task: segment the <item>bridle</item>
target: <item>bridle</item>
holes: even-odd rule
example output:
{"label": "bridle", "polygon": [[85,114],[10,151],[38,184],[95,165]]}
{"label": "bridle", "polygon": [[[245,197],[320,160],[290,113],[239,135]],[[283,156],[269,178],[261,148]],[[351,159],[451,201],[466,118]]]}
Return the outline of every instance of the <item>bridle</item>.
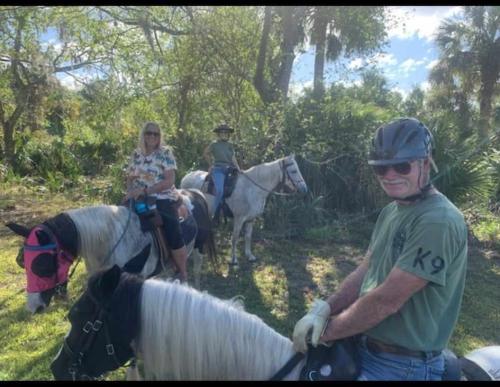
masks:
{"label": "bridle", "polygon": [[[264,191],[277,195],[286,196],[290,196],[294,193],[290,189],[286,183],[288,178],[290,180],[296,189],[298,184],[302,182],[306,183],[301,179],[296,182],[290,175],[289,170],[288,172],[288,167],[295,165],[292,161],[287,163],[283,158],[280,162],[281,179],[279,183],[271,190],[266,189],[252,179],[246,174],[243,172],[240,173],[244,176],[249,180],[255,185]],[[276,192],[282,189],[289,192]]]}
{"label": "bridle", "polygon": [[[93,377],[79,372],[82,365],[83,358],[94,342],[100,330],[103,329],[105,337],[105,347],[107,355],[113,359],[117,366],[117,368],[122,367],[117,357],[114,345],[112,343],[109,331],[109,322],[107,319],[109,315],[109,311],[105,307],[101,306],[95,298],[90,292],[88,296],[98,308],[92,319],[88,320],[84,325],[82,329],[83,334],[81,334],[78,338],[76,347],[71,348],[67,340],[68,337],[65,337],[63,343],[63,349],[65,353],[71,360],[68,367],[68,372],[72,377],[73,381],[77,380],[75,376],[79,375],[83,380],[96,380],[101,378],[103,376]],[[131,361],[135,361],[135,357]]]}
{"label": "bridle", "polygon": [[274,190],[278,191],[283,189],[286,193],[287,190],[289,192],[285,194],[290,194],[290,190],[287,184],[286,185],[287,179],[291,181],[295,188],[296,189],[298,189],[297,185],[303,182],[305,183],[303,179],[298,180],[300,181],[295,181],[295,180],[290,174],[288,167],[292,166],[296,163],[290,162],[287,163],[284,158],[280,163],[280,168],[282,172],[282,176],[280,181]]}

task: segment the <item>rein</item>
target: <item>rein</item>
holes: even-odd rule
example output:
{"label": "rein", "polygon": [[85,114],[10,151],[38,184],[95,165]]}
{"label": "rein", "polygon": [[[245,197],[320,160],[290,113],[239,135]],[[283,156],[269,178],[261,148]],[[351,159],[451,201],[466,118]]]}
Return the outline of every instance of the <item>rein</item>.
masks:
{"label": "rein", "polygon": [[300,352],[296,352],[280,370],[276,372],[277,373],[268,380],[272,381],[276,381],[281,380],[292,371],[295,367],[305,356],[305,354]]}
{"label": "rein", "polygon": [[278,187],[285,186],[286,180],[286,175],[288,175],[288,176],[292,182],[295,188],[295,182],[289,177],[288,172],[287,167],[293,164],[285,164],[285,160],[280,161],[280,169],[282,173],[282,177],[280,181],[276,187],[272,190],[269,190],[263,187],[248,176],[245,172],[241,171],[240,173],[253,183],[255,185],[259,188],[266,192],[277,195],[284,196],[291,196],[295,194],[293,193],[285,193],[273,191]]}

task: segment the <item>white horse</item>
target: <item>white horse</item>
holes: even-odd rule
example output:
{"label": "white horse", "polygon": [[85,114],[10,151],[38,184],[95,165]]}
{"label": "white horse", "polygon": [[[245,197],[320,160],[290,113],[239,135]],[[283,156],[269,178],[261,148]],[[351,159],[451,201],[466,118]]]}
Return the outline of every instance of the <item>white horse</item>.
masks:
{"label": "white horse", "polygon": [[[251,253],[251,238],[255,219],[263,213],[267,198],[270,193],[282,189],[294,192],[307,193],[307,187],[295,159],[294,154],[274,161],[257,165],[239,173],[233,192],[225,201],[233,214],[234,218],[232,237],[231,241],[232,245],[231,262],[232,266],[238,264],[236,252],[237,244],[241,230],[245,225],[245,255],[250,262],[258,259]],[[204,193],[212,215],[213,216],[215,209],[213,208],[214,196],[208,193],[204,183],[208,172],[198,170],[188,173],[181,181],[180,188],[197,188]]]}
{"label": "white horse", "polygon": [[[231,301],[224,301],[178,283],[153,279],[145,280],[122,271],[117,265],[92,277],[85,292],[69,311],[71,327],[59,352],[51,363],[51,371],[56,379],[92,379],[123,366],[128,360],[135,357],[142,363],[144,379],[163,380],[266,380],[274,377],[292,357],[296,360],[282,378],[286,380],[298,380],[305,363],[304,359],[296,356],[291,341],[278,333],[256,316],[244,311],[241,305]],[[471,375],[479,375],[478,367],[494,380],[500,364],[500,345],[481,348],[466,355],[467,361],[459,363]],[[339,357],[334,365],[327,359],[331,369],[340,368],[344,357]],[[317,368],[307,368],[317,374],[321,371]],[[138,371],[128,375],[138,377]]]}
{"label": "white horse", "polygon": [[[76,256],[83,257],[88,274],[92,274],[99,270],[116,264],[145,278],[163,271],[163,264],[160,260],[160,249],[154,241],[151,233],[142,231],[139,217],[136,213],[123,206],[107,205],[99,205],[69,210],[49,219],[43,223],[46,227],[41,230],[39,225],[31,228],[12,223],[6,225],[16,233],[43,247],[55,242],[59,245],[58,252],[51,254],[35,252],[38,256],[26,265],[26,256],[29,243],[24,243],[24,257],[18,255],[18,264],[25,268],[27,276],[27,309],[33,313],[41,311],[48,306],[58,286],[67,284],[68,269]],[[188,205],[189,213],[193,214],[195,222],[191,234],[192,239],[186,241],[189,256],[193,259],[194,283],[199,289],[202,263],[203,259],[202,252],[208,253],[210,260],[215,260],[215,248],[213,232],[207,204],[201,192],[197,190],[182,190],[183,201]],[[34,250],[40,250],[39,245]]]}

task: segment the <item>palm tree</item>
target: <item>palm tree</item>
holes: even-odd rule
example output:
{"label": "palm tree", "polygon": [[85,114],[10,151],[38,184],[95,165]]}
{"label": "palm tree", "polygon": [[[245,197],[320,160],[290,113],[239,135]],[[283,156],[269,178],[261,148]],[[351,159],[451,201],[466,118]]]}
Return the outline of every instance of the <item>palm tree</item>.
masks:
{"label": "palm tree", "polygon": [[433,83],[458,87],[466,94],[471,92],[476,93],[479,103],[480,112],[479,125],[479,136],[484,139],[489,135],[492,112],[492,104],[495,96],[499,94],[500,88],[498,84],[500,73],[500,6],[465,6],[463,17],[457,20],[446,19],[440,27],[435,41],[441,51],[439,62],[430,75],[430,79]]}
{"label": "palm tree", "polygon": [[386,17],[383,7],[311,6],[308,10],[308,17],[311,28],[310,32],[311,44],[315,45],[314,88],[315,95],[322,96],[324,89],[324,62],[332,62],[338,59],[342,53],[349,58],[352,54],[363,55],[370,54],[382,45],[386,36],[385,25]]}

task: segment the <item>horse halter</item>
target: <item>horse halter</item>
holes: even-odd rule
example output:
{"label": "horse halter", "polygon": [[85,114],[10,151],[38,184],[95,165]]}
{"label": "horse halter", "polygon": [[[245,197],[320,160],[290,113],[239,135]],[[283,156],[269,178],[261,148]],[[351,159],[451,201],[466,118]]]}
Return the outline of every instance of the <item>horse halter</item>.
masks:
{"label": "horse halter", "polygon": [[292,162],[286,162],[286,158],[280,162],[280,167],[282,174],[281,180],[280,181],[274,190],[279,191],[281,190],[285,191],[285,195],[293,192],[287,184],[287,180],[290,180],[297,191],[299,183],[305,183],[302,178],[296,180],[296,177],[291,175],[292,174],[294,175],[298,173],[298,169],[294,169],[293,171],[289,171],[288,167],[296,165]]}
{"label": "horse halter", "polygon": [[[103,330],[105,337],[105,347],[107,356],[112,358],[118,369],[123,365],[119,362],[109,331],[109,322],[107,319],[109,314],[105,307],[101,306],[90,292],[88,295],[94,304],[98,307],[92,319],[86,321],[82,329],[83,334],[78,336],[76,348],[71,348],[68,342],[69,335],[64,338],[63,345],[63,351],[70,359],[68,368],[68,372],[71,376],[73,381],[77,380],[77,375],[84,380],[97,380],[102,378],[102,374],[96,377],[81,373],[81,368],[83,364],[83,360],[87,353],[86,352],[91,348],[101,329]],[[125,352],[122,348],[118,348],[118,351]],[[130,347],[127,349],[133,353]]]}

